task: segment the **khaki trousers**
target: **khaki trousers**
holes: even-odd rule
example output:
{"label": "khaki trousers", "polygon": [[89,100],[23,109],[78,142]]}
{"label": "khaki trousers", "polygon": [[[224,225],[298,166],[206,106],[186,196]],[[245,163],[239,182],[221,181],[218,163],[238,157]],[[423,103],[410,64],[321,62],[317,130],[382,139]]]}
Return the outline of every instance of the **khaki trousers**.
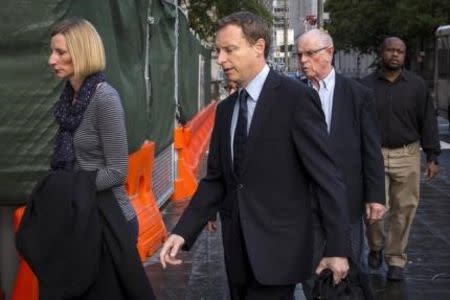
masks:
{"label": "khaki trousers", "polygon": [[367,233],[368,243],[371,250],[378,251],[383,250],[386,263],[390,266],[404,267],[407,261],[406,249],[411,226],[419,202],[420,182],[420,150],[419,143],[416,142],[399,148],[393,149],[383,148],[382,151],[384,159],[385,171],[386,205],[388,211],[384,219],[367,226]]}

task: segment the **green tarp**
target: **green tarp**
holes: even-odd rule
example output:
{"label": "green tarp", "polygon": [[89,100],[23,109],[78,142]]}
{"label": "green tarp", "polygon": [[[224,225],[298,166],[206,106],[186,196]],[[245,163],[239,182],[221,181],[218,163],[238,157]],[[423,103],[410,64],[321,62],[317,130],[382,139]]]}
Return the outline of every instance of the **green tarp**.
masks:
{"label": "green tarp", "polygon": [[[58,98],[63,86],[62,82],[54,78],[47,64],[49,49],[50,29],[57,22],[72,15],[82,17],[92,22],[103,38],[107,59],[106,75],[108,80],[119,92],[125,109],[130,153],[138,149],[145,139],[156,141],[157,153],[172,143],[177,97],[182,119],[189,120],[200,108],[198,103],[205,104],[209,101],[210,51],[202,46],[189,30],[185,16],[173,5],[162,0],[109,1],[99,0],[94,1],[82,0],[63,1],[49,0],[34,1],[28,0],[2,0],[0,13],[0,204],[20,204],[24,202],[36,180],[48,169],[54,134],[56,130],[52,115],[52,108]],[[203,70],[199,70],[199,57],[203,57]],[[201,93],[197,91],[200,85]]]}
{"label": "green tarp", "polygon": [[173,136],[175,109],[176,105],[175,100],[175,61],[176,31],[175,27],[176,19],[176,8],[171,4],[161,6],[159,1],[152,1],[151,25],[150,28],[149,59],[150,93],[149,106],[151,109],[149,116],[151,125],[148,129],[149,139],[157,141],[157,145],[158,149],[162,149],[173,142]]}
{"label": "green tarp", "polygon": [[[201,88],[197,90],[197,85],[203,81],[206,82],[210,82],[211,78],[210,73],[211,60],[210,51],[207,51],[193,35],[187,30],[188,26],[187,20],[183,17],[178,20],[180,24],[179,29],[179,59],[178,64],[180,77],[179,81],[178,98],[180,106],[180,115],[182,123],[190,119],[197,112],[199,107],[203,106],[209,102],[210,98],[210,86],[203,84]],[[199,65],[206,67],[205,72],[199,72]]]}

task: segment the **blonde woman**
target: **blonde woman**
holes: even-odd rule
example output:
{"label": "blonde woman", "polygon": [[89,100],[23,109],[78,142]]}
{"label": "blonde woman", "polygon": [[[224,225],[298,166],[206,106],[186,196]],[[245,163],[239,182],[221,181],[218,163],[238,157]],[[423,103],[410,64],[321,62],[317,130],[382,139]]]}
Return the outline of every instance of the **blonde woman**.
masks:
{"label": "blonde woman", "polygon": [[[55,105],[53,113],[58,126],[51,163],[51,171],[31,194],[18,241],[18,247],[39,278],[40,299],[155,299],[135,247],[138,231],[136,215],[125,192],[124,185],[127,172],[128,150],[124,113],[119,95],[115,89],[107,83],[103,71],[105,67],[105,53],[102,39],[92,24],[84,19],[72,18],[63,21],[55,26],[51,33],[50,54],[48,62],[56,77],[64,81],[64,87],[59,100]],[[50,214],[49,220],[42,220],[45,215]],[[48,246],[50,240],[58,246]],[[44,204],[49,208],[43,211]],[[41,213],[40,219],[35,216]]]}
{"label": "blonde woman", "polygon": [[135,213],[125,192],[124,186],[127,170],[128,149],[124,113],[119,95],[115,89],[105,81],[105,77],[102,72],[105,67],[105,54],[102,41],[96,30],[88,21],[80,19],[68,19],[57,25],[53,30],[51,36],[51,52],[48,63],[57,77],[66,81],[64,89],[54,111],[55,120],[59,125],[51,165],[52,169],[73,169],[98,170],[97,174],[96,183],[98,190],[112,189],[125,217],[129,224],[135,239],[137,238],[138,226]]}

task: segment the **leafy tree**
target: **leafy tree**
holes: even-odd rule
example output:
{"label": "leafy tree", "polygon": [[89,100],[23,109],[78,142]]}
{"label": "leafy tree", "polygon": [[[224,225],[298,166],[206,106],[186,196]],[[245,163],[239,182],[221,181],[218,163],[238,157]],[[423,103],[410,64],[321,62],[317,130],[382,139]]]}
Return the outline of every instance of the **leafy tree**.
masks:
{"label": "leafy tree", "polygon": [[434,0],[422,1],[424,0],[403,0],[398,2],[393,13],[393,18],[390,19],[387,26],[398,35],[410,39],[418,38],[423,39],[433,35],[435,30],[440,25],[450,23],[450,1]]}
{"label": "leafy tree", "polygon": [[[234,12],[244,10],[249,11],[261,16],[268,21],[272,23],[272,18],[271,14],[259,0],[190,0],[187,6],[189,21],[190,25],[199,35],[203,39],[209,42],[213,42],[215,31],[215,25],[218,20],[223,17]],[[186,2],[183,0],[179,0],[179,5]]]}
{"label": "leafy tree", "polygon": [[325,9],[330,13],[330,22],[326,27],[334,38],[337,49],[357,49],[364,53],[375,51],[385,36],[398,36],[402,38],[407,42],[410,49],[415,47],[415,42],[427,39],[432,38],[435,30],[440,25],[450,23],[450,1],[433,0],[327,0]]}

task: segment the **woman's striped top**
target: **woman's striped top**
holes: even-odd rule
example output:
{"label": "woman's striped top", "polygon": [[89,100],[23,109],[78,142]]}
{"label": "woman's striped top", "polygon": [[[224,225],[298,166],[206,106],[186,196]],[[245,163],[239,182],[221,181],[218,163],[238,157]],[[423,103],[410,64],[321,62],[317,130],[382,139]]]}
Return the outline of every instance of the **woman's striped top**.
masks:
{"label": "woman's striped top", "polygon": [[75,168],[80,168],[86,170],[98,170],[96,180],[97,190],[101,191],[111,188],[121,208],[126,219],[131,220],[136,216],[134,211],[125,192],[124,184],[126,179],[128,159],[128,147],[124,111],[121,102],[120,97],[115,89],[107,83],[103,82],[98,85],[84,114],[80,125],[75,132],[74,137],[74,146],[76,159]]}

